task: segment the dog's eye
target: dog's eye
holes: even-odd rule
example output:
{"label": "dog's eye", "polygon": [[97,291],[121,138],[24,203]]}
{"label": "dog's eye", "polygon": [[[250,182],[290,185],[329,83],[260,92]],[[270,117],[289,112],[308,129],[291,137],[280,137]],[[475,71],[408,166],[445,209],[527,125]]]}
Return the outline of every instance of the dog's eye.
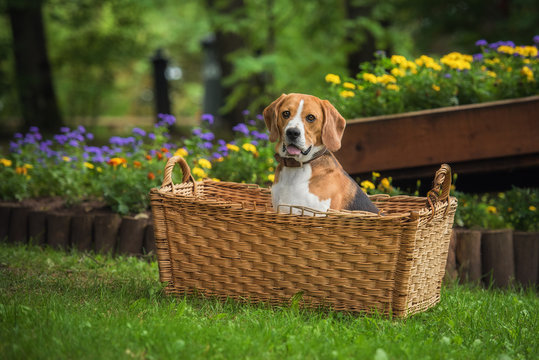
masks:
{"label": "dog's eye", "polygon": [[282,115],[284,119],[288,119],[290,116],[290,111],[283,111]]}
{"label": "dog's eye", "polygon": [[307,114],[306,120],[309,122],[313,122],[317,119],[316,118],[314,115],[310,114],[308,116]]}

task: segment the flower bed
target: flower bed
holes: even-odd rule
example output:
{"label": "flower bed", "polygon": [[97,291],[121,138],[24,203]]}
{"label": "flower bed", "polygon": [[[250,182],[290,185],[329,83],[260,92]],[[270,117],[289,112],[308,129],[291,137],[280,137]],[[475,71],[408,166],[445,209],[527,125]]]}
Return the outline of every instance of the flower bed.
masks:
{"label": "flower bed", "polygon": [[[324,94],[340,111],[348,119],[415,111],[420,110],[522,97],[539,94],[539,82],[536,78],[539,71],[539,62],[537,45],[517,46],[511,41],[488,44],[484,39],[475,43],[480,49],[479,53],[471,55],[452,52],[440,58],[435,58],[424,55],[412,60],[399,55],[394,55],[389,58],[382,52],[378,52],[375,61],[362,63],[360,72],[353,77],[340,76],[335,74],[328,74],[325,79],[329,86]],[[535,45],[539,43],[539,36],[534,36]]]}
{"label": "flower bed", "polygon": [[2,200],[19,201],[30,198],[61,196],[69,207],[88,199],[101,200],[115,212],[123,215],[144,212],[148,209],[148,193],[151,188],[160,185],[165,162],[173,154],[181,155],[187,159],[195,177],[199,179],[207,177],[229,181],[255,183],[263,185],[271,184],[274,168],[273,149],[263,128],[261,117],[238,124],[235,128],[237,139],[229,142],[217,138],[209,129],[214,120],[211,115],[203,115],[202,127],[194,128],[191,136],[183,139],[176,143],[170,140],[168,129],[176,121],[172,115],[160,115],[160,120],[151,133],[135,127],[131,136],[125,137],[112,136],[106,146],[95,146],[90,144],[94,136],[81,126],[73,130],[65,127],[58,134],[46,140],[35,126],[26,134],[16,134],[10,145],[10,153],[0,159],[0,174],[3,180],[0,184],[0,196]]}

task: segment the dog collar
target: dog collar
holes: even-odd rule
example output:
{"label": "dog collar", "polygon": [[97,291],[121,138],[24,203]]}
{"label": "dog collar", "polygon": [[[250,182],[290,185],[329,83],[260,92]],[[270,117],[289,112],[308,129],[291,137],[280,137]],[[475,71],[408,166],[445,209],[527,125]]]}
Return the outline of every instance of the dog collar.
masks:
{"label": "dog collar", "polygon": [[309,163],[317,159],[323,155],[327,152],[327,148],[324,148],[313,155],[313,156],[310,160],[303,162],[297,161],[296,159],[288,157],[283,157],[281,156],[277,153],[275,153],[274,157],[278,163],[286,167],[301,167],[305,164]]}

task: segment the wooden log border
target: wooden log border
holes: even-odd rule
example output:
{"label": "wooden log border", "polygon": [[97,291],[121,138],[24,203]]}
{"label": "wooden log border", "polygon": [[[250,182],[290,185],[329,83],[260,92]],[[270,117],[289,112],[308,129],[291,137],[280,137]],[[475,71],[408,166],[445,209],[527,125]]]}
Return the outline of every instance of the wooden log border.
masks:
{"label": "wooden log border", "polygon": [[138,218],[123,216],[113,213],[104,213],[72,214],[68,211],[50,210],[35,210],[12,203],[0,203],[0,241],[9,243],[32,244],[67,250],[72,248],[82,251],[109,253],[116,255],[142,256],[155,253],[155,243],[153,229],[150,219],[146,216]]}

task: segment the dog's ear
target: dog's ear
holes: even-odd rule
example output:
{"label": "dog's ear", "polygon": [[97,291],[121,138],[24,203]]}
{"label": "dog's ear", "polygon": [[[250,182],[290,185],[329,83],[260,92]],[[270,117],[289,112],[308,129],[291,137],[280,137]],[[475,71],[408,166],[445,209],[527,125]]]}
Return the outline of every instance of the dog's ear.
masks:
{"label": "dog's ear", "polygon": [[341,145],[341,141],[344,131],[346,125],[346,121],[340,114],[337,110],[330,102],[326,100],[322,100],[321,102],[324,113],[324,122],[322,130],[322,142],[330,151],[334,152],[340,149]]}
{"label": "dog's ear", "polygon": [[269,136],[269,140],[272,142],[276,142],[279,138],[280,134],[278,129],[277,122],[279,114],[278,113],[279,107],[282,102],[285,98],[287,94],[283,94],[264,109],[263,114],[264,120],[267,127],[270,133]]}

